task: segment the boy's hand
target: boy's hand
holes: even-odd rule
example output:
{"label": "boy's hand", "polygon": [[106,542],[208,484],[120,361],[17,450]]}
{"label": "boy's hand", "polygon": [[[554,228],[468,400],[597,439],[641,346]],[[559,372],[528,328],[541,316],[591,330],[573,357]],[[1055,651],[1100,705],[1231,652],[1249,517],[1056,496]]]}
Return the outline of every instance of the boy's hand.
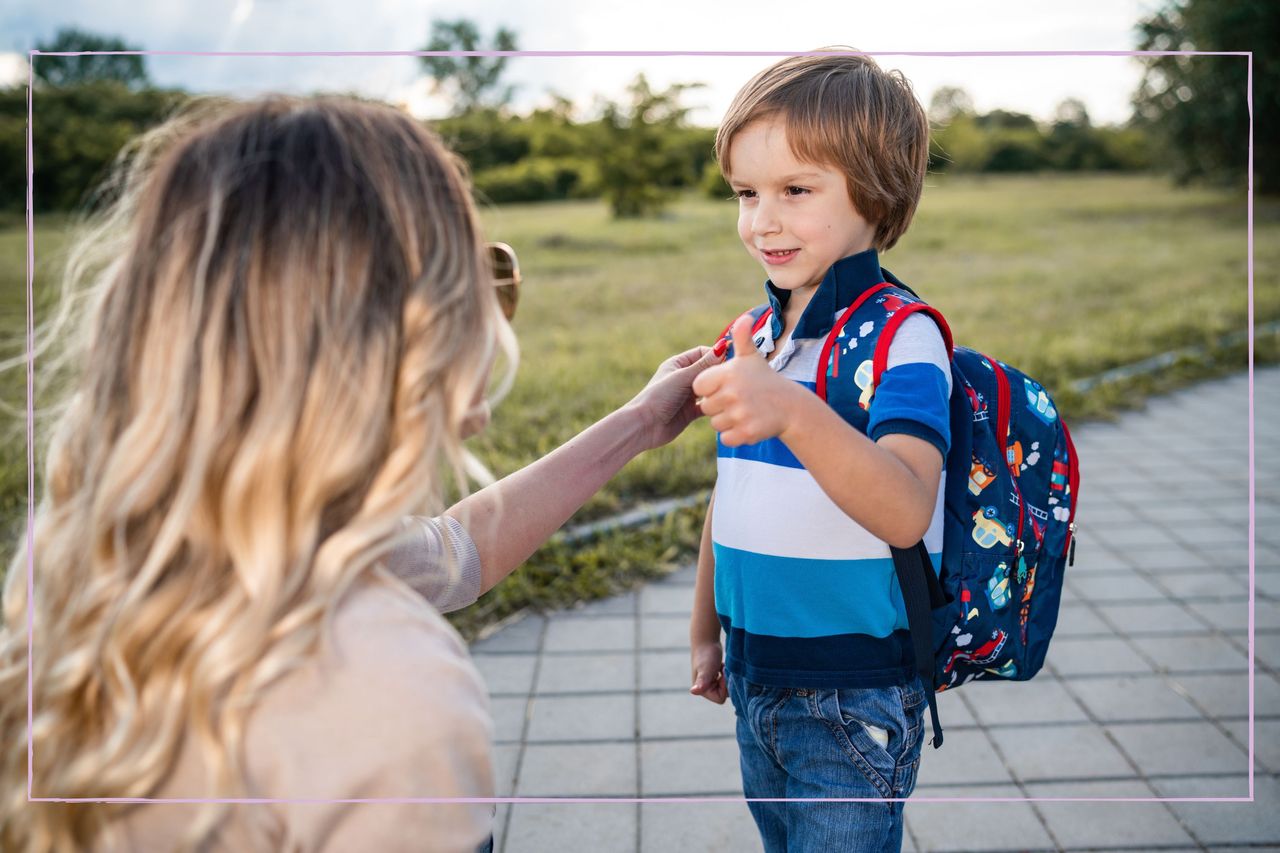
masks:
{"label": "boy's hand", "polygon": [[724,704],[728,694],[727,682],[723,670],[723,652],[720,643],[714,642],[696,644],[691,651],[692,684],[690,694],[699,695],[718,704]]}
{"label": "boy's hand", "polygon": [[732,326],[734,358],[725,364],[710,367],[697,376],[692,386],[702,412],[710,417],[711,426],[720,433],[720,440],[727,446],[750,444],[782,434],[790,422],[791,405],[798,391],[803,392],[803,387],[777,374],[757,351],[752,340],[750,315],[743,315]]}

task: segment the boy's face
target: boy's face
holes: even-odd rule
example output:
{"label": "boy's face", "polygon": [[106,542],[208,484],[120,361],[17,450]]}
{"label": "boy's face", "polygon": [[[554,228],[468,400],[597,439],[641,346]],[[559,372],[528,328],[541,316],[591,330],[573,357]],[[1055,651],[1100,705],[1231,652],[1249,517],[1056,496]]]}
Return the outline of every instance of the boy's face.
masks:
{"label": "boy's face", "polygon": [[797,161],[789,146],[784,125],[776,119],[759,119],[745,126],[731,141],[729,182],[739,199],[738,233],[749,253],[760,261],[775,286],[792,291],[816,288],[834,262],[872,247],[875,230],[853,207],[844,175],[830,166]]}

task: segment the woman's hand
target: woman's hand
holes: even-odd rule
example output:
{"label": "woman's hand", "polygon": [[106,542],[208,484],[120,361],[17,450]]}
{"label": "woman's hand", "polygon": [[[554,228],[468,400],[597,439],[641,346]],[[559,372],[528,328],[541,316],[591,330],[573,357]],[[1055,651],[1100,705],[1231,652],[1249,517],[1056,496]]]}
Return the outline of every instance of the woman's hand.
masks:
{"label": "woman's hand", "polygon": [[628,405],[640,414],[644,427],[645,447],[650,450],[668,443],[681,433],[690,423],[701,415],[692,390],[692,382],[704,370],[721,362],[724,358],[707,346],[699,346],[669,358],[661,364],[647,385]]}

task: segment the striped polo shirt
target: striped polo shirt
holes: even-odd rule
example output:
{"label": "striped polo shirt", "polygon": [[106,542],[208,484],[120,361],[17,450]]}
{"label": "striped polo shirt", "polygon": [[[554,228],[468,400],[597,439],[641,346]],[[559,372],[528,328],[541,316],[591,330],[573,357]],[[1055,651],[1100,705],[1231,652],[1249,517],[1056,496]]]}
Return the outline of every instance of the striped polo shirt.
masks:
{"label": "striped polo shirt", "polygon": [[[907,683],[913,675],[913,658],[905,610],[888,544],[872,535],[833,502],[779,438],[732,448],[718,442],[718,476],[712,523],[716,609],[726,636],[727,671],[759,684],[781,687],[868,687]],[[891,433],[906,433],[930,442],[945,456],[949,445],[950,368],[943,336],[930,318],[916,313],[902,323],[889,349],[887,366],[864,419],[853,425],[874,440]],[[840,260],[828,271],[782,350],[769,363],[778,373],[814,390],[822,345],[838,317],[863,291],[883,281],[901,283],[881,267],[874,249]],[[782,332],[783,308],[789,293],[766,283],[773,319],[754,334],[758,349],[767,355]],[[936,568],[941,561],[945,483],[941,483],[932,520],[924,540]],[[846,329],[841,358],[857,356],[858,329]]]}

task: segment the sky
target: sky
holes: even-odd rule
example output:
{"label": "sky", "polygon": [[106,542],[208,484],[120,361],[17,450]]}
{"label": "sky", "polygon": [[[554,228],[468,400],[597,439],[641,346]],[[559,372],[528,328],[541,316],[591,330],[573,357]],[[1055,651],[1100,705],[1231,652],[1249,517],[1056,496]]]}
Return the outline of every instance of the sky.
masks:
{"label": "sky", "polygon": [[[1083,100],[1094,123],[1120,123],[1130,117],[1129,101],[1141,75],[1141,65],[1131,57],[922,57],[889,55],[897,51],[1121,51],[1135,48],[1135,23],[1162,5],[1156,0],[1080,0],[1072,4],[978,0],[965,3],[802,0],[740,0],[732,6],[683,0],[648,0],[643,4],[608,4],[593,0],[562,0],[535,3],[522,0],[415,2],[408,0],[205,0],[198,5],[165,0],[31,2],[0,0],[0,83],[25,79],[25,52],[66,25],[120,37],[149,51],[394,51],[420,49],[427,42],[432,19],[470,18],[487,38],[501,25],[516,32],[520,49],[552,51],[806,51],[829,45],[845,45],[874,54],[881,65],[902,70],[925,105],[939,86],[960,86],[969,92],[979,112],[999,108],[1026,112],[1044,121],[1066,97]],[[415,57],[234,57],[148,56],[148,73],[158,85],[244,96],[265,92],[351,91],[399,103],[425,118],[448,110]],[[694,124],[717,124],[739,86],[778,57],[685,57],[514,57],[505,68],[504,82],[517,85],[514,107],[521,112],[551,102],[551,91],[574,100],[585,118],[598,96],[621,100],[627,84],[641,71],[657,89],[675,83],[703,83],[683,96]]]}

